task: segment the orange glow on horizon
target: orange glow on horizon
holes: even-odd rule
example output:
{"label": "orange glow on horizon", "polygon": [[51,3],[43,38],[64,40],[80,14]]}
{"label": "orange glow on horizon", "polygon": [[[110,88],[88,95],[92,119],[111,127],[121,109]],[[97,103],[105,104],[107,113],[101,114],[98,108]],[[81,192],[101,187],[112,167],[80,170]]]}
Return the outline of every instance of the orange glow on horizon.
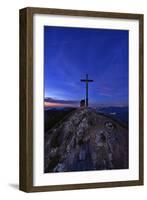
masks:
{"label": "orange glow on horizon", "polygon": [[71,104],[62,103],[48,102],[44,102],[44,106],[47,107],[77,107],[77,105]]}

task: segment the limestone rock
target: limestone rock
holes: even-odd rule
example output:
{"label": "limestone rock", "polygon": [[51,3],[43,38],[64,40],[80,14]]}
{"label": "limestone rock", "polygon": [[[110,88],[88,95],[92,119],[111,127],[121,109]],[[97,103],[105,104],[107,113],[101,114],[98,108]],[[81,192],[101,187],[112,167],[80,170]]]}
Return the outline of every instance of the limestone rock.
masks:
{"label": "limestone rock", "polygon": [[128,168],[128,129],[117,122],[103,115],[97,113],[94,109],[88,108],[80,108],[75,111],[67,118],[45,133],[44,158],[44,170],[46,173],[51,172],[61,172],[95,170],[123,169]]}

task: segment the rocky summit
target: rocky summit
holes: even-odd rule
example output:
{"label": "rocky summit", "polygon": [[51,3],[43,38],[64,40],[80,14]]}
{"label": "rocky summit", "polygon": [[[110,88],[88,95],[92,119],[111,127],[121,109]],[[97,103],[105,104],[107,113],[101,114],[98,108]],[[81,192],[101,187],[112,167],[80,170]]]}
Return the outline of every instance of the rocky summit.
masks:
{"label": "rocky summit", "polygon": [[63,120],[58,123],[51,129],[45,133],[44,144],[44,173],[53,172],[67,172],[76,171],[99,170],[124,169],[128,168],[128,129],[116,121],[108,117],[98,113],[92,108],[80,108],[75,110],[66,116]]}

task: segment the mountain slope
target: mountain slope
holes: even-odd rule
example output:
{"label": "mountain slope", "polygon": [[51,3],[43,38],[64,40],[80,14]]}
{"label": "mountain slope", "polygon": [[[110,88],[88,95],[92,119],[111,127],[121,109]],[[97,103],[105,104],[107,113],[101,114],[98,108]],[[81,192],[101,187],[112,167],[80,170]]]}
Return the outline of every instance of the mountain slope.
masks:
{"label": "mountain slope", "polygon": [[112,119],[102,115],[98,114],[95,110],[88,108],[82,108],[75,111],[69,116],[59,123],[52,129],[45,133],[44,157],[44,172],[57,172],[78,171],[95,170],[118,169],[124,169],[128,168],[128,130]]}

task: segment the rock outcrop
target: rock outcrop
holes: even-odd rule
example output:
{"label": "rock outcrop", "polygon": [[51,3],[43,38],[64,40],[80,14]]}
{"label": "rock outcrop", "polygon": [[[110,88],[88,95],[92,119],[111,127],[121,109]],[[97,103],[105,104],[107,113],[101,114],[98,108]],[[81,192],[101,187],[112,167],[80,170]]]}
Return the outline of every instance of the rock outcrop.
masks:
{"label": "rock outcrop", "polygon": [[45,133],[44,156],[44,173],[53,172],[65,172],[76,171],[99,170],[122,169],[128,168],[128,129],[117,122],[103,115],[97,113],[94,109],[88,108],[80,108],[75,111],[55,126],[52,129]]}

